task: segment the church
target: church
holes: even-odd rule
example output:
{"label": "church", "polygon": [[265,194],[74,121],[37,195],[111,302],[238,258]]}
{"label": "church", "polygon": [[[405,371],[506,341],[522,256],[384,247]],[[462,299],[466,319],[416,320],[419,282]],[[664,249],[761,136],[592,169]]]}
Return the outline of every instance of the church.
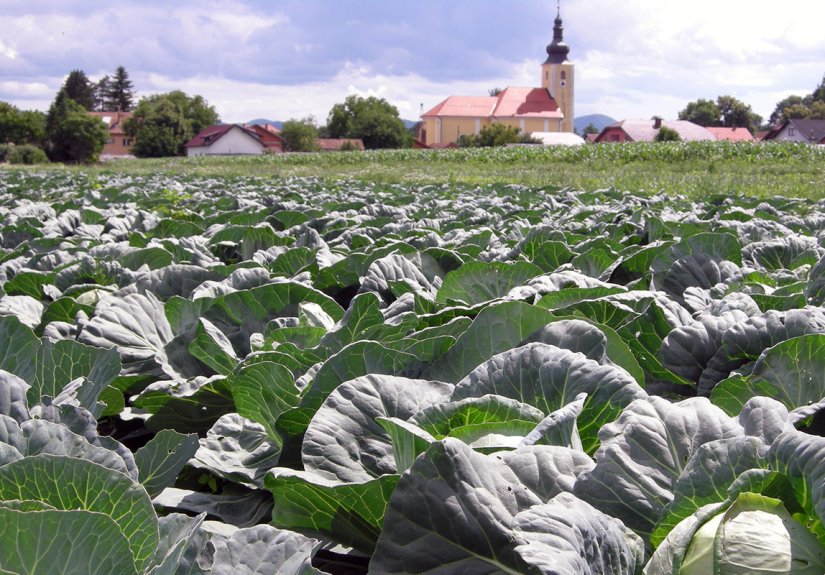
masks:
{"label": "church", "polygon": [[554,23],[553,41],[546,47],[547,57],[541,67],[541,88],[508,87],[496,95],[486,96],[450,96],[422,115],[422,122],[418,139],[429,147],[445,147],[457,142],[461,135],[478,134],[483,127],[496,123],[517,127],[522,132],[574,132],[574,66],[568,59],[569,47],[563,40],[563,24],[559,8]]}

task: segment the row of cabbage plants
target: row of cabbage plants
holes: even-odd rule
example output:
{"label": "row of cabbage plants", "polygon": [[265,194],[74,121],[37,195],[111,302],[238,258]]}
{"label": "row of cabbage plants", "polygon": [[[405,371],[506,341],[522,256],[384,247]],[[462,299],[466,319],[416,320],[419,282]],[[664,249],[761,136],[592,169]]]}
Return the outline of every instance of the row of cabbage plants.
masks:
{"label": "row of cabbage plants", "polygon": [[673,574],[753,572],[822,573],[825,568],[825,440],[822,436],[825,389],[825,218],[822,202],[788,199],[644,197],[608,190],[593,193],[514,186],[400,186],[298,179],[148,177],[0,171],[0,572],[17,573],[136,573],[548,573]]}

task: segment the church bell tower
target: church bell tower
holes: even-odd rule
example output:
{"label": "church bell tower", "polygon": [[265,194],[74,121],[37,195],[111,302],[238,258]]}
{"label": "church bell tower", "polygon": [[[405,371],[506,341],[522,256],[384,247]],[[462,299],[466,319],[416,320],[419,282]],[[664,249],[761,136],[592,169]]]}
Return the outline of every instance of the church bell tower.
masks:
{"label": "church bell tower", "polygon": [[553,39],[546,49],[548,56],[541,68],[542,79],[541,86],[549,91],[551,96],[555,99],[564,116],[561,125],[561,132],[574,132],[574,66],[568,59],[569,47],[563,40],[563,24],[560,12],[560,0],[559,1],[557,15],[554,22]]}

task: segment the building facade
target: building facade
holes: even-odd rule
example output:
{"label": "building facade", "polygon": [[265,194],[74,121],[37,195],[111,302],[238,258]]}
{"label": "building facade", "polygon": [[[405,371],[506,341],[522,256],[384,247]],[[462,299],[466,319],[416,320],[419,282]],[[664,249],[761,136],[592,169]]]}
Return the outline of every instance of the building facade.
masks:
{"label": "building facade", "polygon": [[252,155],[264,153],[265,147],[256,133],[239,125],[232,124],[214,125],[203,129],[192,139],[183,145],[187,156],[218,155]]}
{"label": "building facade", "polygon": [[98,118],[105,124],[108,134],[108,139],[103,148],[100,155],[101,158],[122,157],[131,155],[131,148],[133,141],[125,132],[123,124],[133,116],[131,112],[114,111],[110,112],[90,111],[86,113],[90,116]]}
{"label": "building facade", "polygon": [[429,147],[446,147],[455,144],[462,135],[476,135],[486,126],[498,123],[517,128],[523,133],[542,132],[574,132],[574,65],[568,60],[569,48],[563,38],[563,24],[559,9],[555,19],[553,39],[546,49],[547,57],[541,66],[540,88],[508,87],[495,95],[485,96],[450,96],[422,115],[418,136],[420,142]]}

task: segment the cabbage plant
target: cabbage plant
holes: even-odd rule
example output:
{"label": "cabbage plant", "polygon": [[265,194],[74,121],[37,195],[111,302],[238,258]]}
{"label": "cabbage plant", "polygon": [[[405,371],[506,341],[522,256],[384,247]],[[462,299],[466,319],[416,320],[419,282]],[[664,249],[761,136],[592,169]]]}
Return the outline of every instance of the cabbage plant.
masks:
{"label": "cabbage plant", "polygon": [[825,550],[815,535],[791,515],[781,500],[754,493],[741,493],[734,501],[707,505],[677,525],[656,552],[644,571],[645,575],[701,575],[778,574],[813,575],[825,572]]}

